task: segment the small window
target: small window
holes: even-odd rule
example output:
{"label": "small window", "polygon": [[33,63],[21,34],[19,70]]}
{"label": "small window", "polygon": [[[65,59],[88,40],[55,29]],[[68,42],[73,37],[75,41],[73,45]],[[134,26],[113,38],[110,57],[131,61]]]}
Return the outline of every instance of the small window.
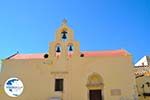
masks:
{"label": "small window", "polygon": [[63,79],[55,79],[55,91],[63,91]]}

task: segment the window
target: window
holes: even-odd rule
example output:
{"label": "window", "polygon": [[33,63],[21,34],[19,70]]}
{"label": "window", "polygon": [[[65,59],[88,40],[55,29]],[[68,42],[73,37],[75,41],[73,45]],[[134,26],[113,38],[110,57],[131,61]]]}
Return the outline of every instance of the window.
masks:
{"label": "window", "polygon": [[55,79],[55,91],[63,91],[63,79]]}

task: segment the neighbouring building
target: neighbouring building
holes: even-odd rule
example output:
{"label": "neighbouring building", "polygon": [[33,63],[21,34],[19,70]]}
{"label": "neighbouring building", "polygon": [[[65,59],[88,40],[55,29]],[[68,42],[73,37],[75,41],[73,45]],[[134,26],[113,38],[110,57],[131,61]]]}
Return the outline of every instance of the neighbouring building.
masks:
{"label": "neighbouring building", "polygon": [[139,100],[150,100],[150,56],[145,56],[143,57],[135,64],[134,71],[136,78],[137,89],[138,91]]}
{"label": "neighbouring building", "polygon": [[49,44],[49,50],[47,53],[31,54],[23,54],[17,53],[3,60],[2,65],[3,69],[0,75],[0,84],[2,85],[6,83],[6,88],[9,88],[10,92],[14,87],[10,89],[9,85],[13,85],[9,81],[5,82],[10,78],[17,77],[12,81],[20,79],[22,81],[24,88],[22,93],[20,96],[14,95],[17,97],[9,97],[4,91],[0,95],[0,100],[137,100],[135,80],[133,72],[132,58],[131,54],[126,51],[122,49],[118,50],[96,51],[80,51],[80,43],[74,40],[74,34],[72,30],[68,27],[66,21],[64,21],[61,26],[56,32],[56,36],[54,41]]}
{"label": "neighbouring building", "polygon": [[145,56],[141,58],[135,65],[136,66],[146,66],[150,65],[150,56]]}

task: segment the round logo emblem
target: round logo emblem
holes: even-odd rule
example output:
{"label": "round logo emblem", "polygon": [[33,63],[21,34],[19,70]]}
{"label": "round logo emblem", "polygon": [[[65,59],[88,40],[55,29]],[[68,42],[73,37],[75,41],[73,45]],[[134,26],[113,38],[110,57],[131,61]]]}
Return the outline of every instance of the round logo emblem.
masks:
{"label": "round logo emblem", "polygon": [[4,87],[4,89],[7,95],[11,97],[17,97],[21,95],[23,91],[24,87],[22,81],[17,78],[10,78],[5,82]]}

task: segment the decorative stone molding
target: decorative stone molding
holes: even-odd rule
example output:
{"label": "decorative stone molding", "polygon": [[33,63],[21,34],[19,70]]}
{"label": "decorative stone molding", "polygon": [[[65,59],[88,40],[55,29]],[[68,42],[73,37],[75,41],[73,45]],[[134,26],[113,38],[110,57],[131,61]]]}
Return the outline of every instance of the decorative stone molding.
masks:
{"label": "decorative stone molding", "polygon": [[94,73],[88,77],[88,81],[86,85],[88,88],[89,89],[103,89],[104,86],[102,77],[98,74],[96,73]]}

